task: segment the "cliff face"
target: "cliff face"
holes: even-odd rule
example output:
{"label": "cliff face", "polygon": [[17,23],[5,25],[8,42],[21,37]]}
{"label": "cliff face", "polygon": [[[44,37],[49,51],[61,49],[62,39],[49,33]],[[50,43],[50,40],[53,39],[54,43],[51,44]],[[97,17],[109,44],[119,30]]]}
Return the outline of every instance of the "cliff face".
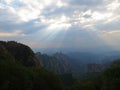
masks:
{"label": "cliff face", "polygon": [[40,67],[40,63],[39,61],[33,52],[28,46],[12,41],[7,42],[1,41],[0,42],[0,90],[62,90],[64,89],[63,84],[62,84],[60,79],[57,76],[43,68],[38,68]]}
{"label": "cliff face", "polygon": [[95,73],[103,71],[105,67],[103,66],[105,65],[99,64],[88,64],[87,67],[87,73]]}
{"label": "cliff face", "polygon": [[36,54],[36,55],[40,60],[42,66],[47,69],[54,72],[55,73],[60,74],[69,73],[70,72],[69,65],[67,61],[68,60],[65,55],[58,53],[54,54],[53,56],[49,56],[45,54],[37,53]]}
{"label": "cliff face", "polygon": [[12,59],[14,61],[28,67],[30,66],[34,66],[37,67],[35,66],[40,66],[40,62],[39,61],[33,52],[28,46],[18,43],[14,41],[10,41],[6,42],[4,41],[0,41],[0,50],[1,54],[0,55],[0,59],[8,57]]}
{"label": "cliff face", "polygon": [[69,61],[69,57],[62,53],[56,53],[52,56],[54,57],[59,61],[62,66],[63,71],[66,72],[70,72],[70,66]]}

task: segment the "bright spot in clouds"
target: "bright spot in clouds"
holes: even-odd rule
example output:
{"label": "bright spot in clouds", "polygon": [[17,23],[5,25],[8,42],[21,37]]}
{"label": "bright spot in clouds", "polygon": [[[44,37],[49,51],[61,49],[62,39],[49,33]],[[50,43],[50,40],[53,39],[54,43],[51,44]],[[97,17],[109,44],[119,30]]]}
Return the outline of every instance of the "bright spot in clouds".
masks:
{"label": "bright spot in clouds", "polygon": [[113,15],[111,13],[109,14],[110,13],[101,14],[103,13],[94,12],[92,16],[93,19],[98,20],[105,20]]}
{"label": "bright spot in clouds", "polygon": [[97,47],[101,46],[104,41],[104,45],[112,45],[113,47],[118,46],[120,45],[118,37],[120,36],[120,0],[67,0],[0,0],[0,38],[4,39],[5,40],[17,40],[21,42],[27,42],[31,43],[31,46],[35,48],[52,48],[56,47],[62,48],[60,47],[76,48],[80,49],[81,48],[86,48]]}

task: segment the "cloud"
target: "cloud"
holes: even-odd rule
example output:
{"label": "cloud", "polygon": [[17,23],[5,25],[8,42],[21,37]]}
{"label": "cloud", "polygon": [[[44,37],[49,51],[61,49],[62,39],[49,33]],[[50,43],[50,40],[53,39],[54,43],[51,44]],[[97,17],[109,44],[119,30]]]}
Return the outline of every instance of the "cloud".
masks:
{"label": "cloud", "polygon": [[74,5],[77,6],[75,5],[81,6],[79,5],[91,6],[95,6],[100,5],[104,3],[104,0],[99,0],[101,1],[95,0],[79,0],[81,1],[75,0],[66,0],[70,5]]}
{"label": "cloud", "polygon": [[118,30],[111,30],[113,31],[109,30],[110,31],[104,30],[101,35],[100,36],[102,40],[103,38],[104,42],[106,42],[109,46],[113,46],[111,47],[118,49],[119,51],[120,47],[119,49],[120,44],[119,40],[120,42],[120,37],[119,39],[120,35],[120,29]]}
{"label": "cloud", "polygon": [[[119,33],[120,27],[120,1],[118,0],[89,0],[33,0],[35,1],[29,0],[1,0],[0,3],[0,37],[2,38],[6,37],[10,37],[15,39],[20,36],[20,37],[27,36],[23,38],[26,40],[24,41],[28,41],[32,40],[33,41],[38,42],[38,44],[34,44],[38,47],[43,47],[43,46],[47,47],[52,46],[52,43],[54,44],[53,46],[58,46],[58,44],[63,43],[61,47],[64,46],[68,47],[71,43],[71,47],[77,47],[86,45],[86,47],[88,47],[92,46],[94,44],[89,45],[90,41],[95,44],[93,47],[96,45],[100,45],[101,42],[102,44],[102,40],[108,36],[105,35],[113,35],[114,33],[114,37]],[[117,38],[111,39],[109,37],[109,41],[113,40]],[[43,45],[39,44],[39,42],[44,43]],[[43,42],[46,40],[47,43]],[[60,38],[61,36],[65,38]],[[30,45],[33,47],[35,45]],[[22,41],[22,37],[20,40]],[[103,43],[107,42],[107,40]],[[92,41],[90,39],[91,37]]]}
{"label": "cloud", "polygon": [[19,30],[12,32],[0,32],[0,37],[22,37],[27,36]]}
{"label": "cloud", "polygon": [[107,32],[109,34],[113,34],[120,33],[120,30],[116,30]]}

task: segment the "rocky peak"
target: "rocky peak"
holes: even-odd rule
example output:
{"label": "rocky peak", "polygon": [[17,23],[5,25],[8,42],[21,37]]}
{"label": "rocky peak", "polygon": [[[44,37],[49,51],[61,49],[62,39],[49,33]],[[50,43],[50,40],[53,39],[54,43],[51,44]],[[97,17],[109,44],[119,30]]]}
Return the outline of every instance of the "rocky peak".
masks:
{"label": "rocky peak", "polygon": [[36,55],[40,60],[42,66],[49,70],[54,72],[58,74],[62,74],[70,72],[70,68],[68,67],[70,67],[68,61],[68,57],[65,55],[61,53],[56,53],[51,56],[50,56],[46,54],[42,54],[39,52],[37,53],[36,54]]}
{"label": "rocky peak", "polygon": [[32,50],[27,46],[23,44],[15,42],[16,41],[0,41],[0,45],[1,45],[4,52],[8,52],[9,56],[10,54],[12,58],[13,57],[15,60],[16,61],[20,63],[25,66],[40,66],[40,62],[39,61]]}

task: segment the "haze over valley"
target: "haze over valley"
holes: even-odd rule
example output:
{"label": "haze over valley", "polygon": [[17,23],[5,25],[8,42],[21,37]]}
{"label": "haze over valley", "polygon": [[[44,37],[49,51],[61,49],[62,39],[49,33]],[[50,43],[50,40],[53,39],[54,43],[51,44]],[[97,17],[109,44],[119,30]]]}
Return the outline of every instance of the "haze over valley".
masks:
{"label": "haze over valley", "polygon": [[120,90],[120,8],[120,0],[0,0],[0,90]]}

